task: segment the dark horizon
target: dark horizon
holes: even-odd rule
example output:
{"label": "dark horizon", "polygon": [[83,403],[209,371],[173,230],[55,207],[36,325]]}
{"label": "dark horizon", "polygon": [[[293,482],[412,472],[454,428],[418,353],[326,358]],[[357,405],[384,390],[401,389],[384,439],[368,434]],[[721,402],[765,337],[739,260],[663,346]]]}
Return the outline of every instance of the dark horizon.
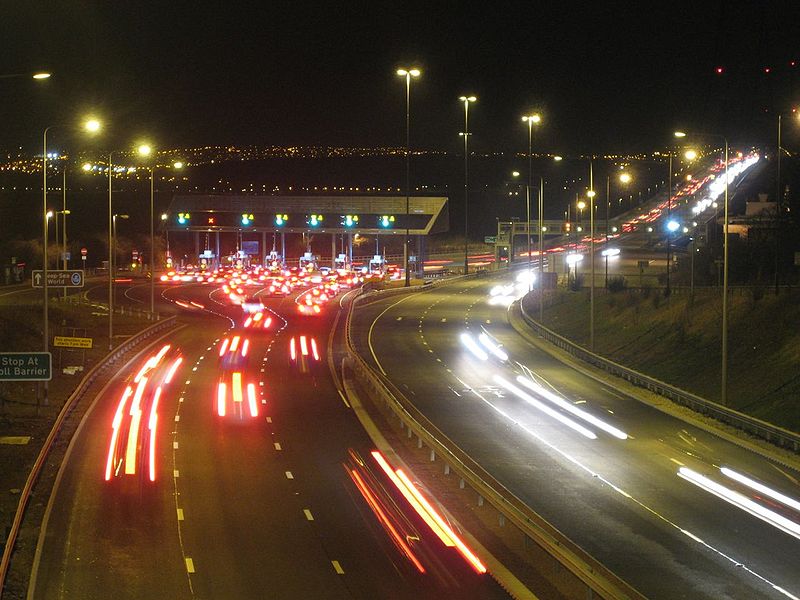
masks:
{"label": "dark horizon", "polygon": [[[82,2],[53,5],[35,1],[10,8],[0,29],[7,46],[16,50],[0,56],[0,74],[52,70],[52,79],[38,83],[20,78],[0,80],[0,99],[5,111],[0,147],[40,148],[42,128],[59,123],[74,123],[90,111],[107,124],[100,139],[88,141],[61,129],[52,131],[52,144],[71,147],[126,148],[145,138],[161,148],[210,144],[396,146],[405,144],[405,85],[395,72],[398,66],[419,66],[423,75],[412,83],[411,146],[457,152],[464,115],[458,96],[472,92],[479,97],[469,114],[474,151],[524,152],[528,137],[520,115],[536,109],[544,118],[534,135],[534,151],[572,154],[639,151],[666,146],[675,128],[725,134],[733,143],[760,144],[772,141],[778,112],[786,113],[800,97],[796,41],[800,36],[797,6],[793,2],[684,4],[612,11],[602,6],[563,5],[556,8],[513,3],[451,8],[386,2],[321,8],[310,3],[235,12],[182,3],[163,4]],[[786,141],[799,140],[800,135],[786,127]]]}

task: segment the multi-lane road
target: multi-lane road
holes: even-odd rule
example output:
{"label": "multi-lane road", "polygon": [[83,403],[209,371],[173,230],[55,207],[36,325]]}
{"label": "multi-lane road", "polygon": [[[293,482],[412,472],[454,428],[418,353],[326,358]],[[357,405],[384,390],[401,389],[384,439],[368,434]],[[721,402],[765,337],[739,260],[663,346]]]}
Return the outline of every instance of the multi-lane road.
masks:
{"label": "multi-lane road", "polygon": [[[186,327],[164,339],[118,374],[95,401],[73,441],[49,509],[29,598],[441,598],[500,598],[506,596],[490,576],[476,573],[452,548],[445,547],[395,490],[371,454],[375,448],[337,389],[327,366],[327,342],[335,312],[333,303],[316,317],[300,317],[292,297],[263,299],[273,324],[259,332],[242,329],[242,308],[230,304],[217,286],[189,285],[159,288],[160,302],[176,302]],[[110,440],[116,424],[119,438],[129,439],[128,420],[140,375],[150,379],[138,402],[143,423],[151,413],[153,385],[161,385],[153,447],[142,433],[138,451],[154,448],[155,481],[150,481],[147,455],[142,458],[137,472],[126,475],[127,456],[109,459]],[[254,383],[256,415],[219,414],[217,402],[220,380],[233,388],[226,363],[218,357],[224,343],[236,335],[249,340],[245,364],[240,364],[244,386]],[[164,365],[183,358],[170,383],[165,383],[166,369],[143,369],[148,359],[168,343]],[[313,337],[321,360],[291,361],[291,339],[301,353],[301,335],[309,348]],[[147,285],[129,290],[130,300],[147,298]],[[118,408],[128,386],[132,387],[123,410]]]}
{"label": "multi-lane road", "polygon": [[[525,341],[509,324],[509,315],[497,289],[513,280],[513,273],[503,273],[370,304],[357,311],[356,343],[362,356],[390,378],[439,429],[546,519],[649,598],[793,598],[800,595],[800,503],[794,506],[735,480],[728,468],[795,499],[800,498],[800,473],[749,452],[736,445],[654,409],[576,371]],[[754,515],[764,507],[787,521],[784,531]],[[724,486],[756,506],[737,507],[718,496],[727,493],[715,486]],[[495,353],[478,339],[483,332],[503,347]],[[577,408],[590,416],[575,415]]]}

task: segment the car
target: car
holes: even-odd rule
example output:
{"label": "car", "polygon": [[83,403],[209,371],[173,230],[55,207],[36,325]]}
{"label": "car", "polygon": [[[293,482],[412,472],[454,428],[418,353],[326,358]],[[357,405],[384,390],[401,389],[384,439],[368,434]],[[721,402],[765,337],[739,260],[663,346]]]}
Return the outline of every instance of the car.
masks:
{"label": "car", "polygon": [[247,313],[242,323],[242,327],[245,328],[257,330],[265,330],[270,328],[272,324],[272,317],[264,312],[257,312],[252,314]]}
{"label": "car", "polygon": [[265,308],[262,301],[259,298],[252,296],[246,297],[242,300],[241,305],[244,312],[253,314],[251,313],[263,312]]}
{"label": "car", "polygon": [[289,356],[291,365],[302,373],[306,374],[310,373],[316,364],[320,363],[321,359],[315,338],[302,335],[298,338],[292,337],[290,341]]}
{"label": "car", "polygon": [[252,419],[258,416],[258,402],[255,382],[245,380],[248,365],[249,339],[236,335],[223,339],[220,345],[219,354],[219,365],[220,371],[216,394],[213,400],[215,414],[219,417],[233,416],[243,420],[247,417]]}
{"label": "car", "polygon": [[147,483],[155,482],[156,478],[158,453],[156,449],[159,401],[165,389],[169,387],[183,360],[179,352],[168,345],[164,345],[158,353],[152,355],[142,363],[140,369],[124,390],[119,401],[112,421],[110,438],[104,476],[105,481],[122,480],[130,480]]}

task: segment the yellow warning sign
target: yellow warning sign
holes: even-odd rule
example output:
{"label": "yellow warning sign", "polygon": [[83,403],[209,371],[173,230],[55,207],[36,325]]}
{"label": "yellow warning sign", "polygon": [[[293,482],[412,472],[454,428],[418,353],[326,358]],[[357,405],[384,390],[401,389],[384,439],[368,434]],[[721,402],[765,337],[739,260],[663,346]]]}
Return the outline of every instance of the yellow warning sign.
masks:
{"label": "yellow warning sign", "polygon": [[54,347],[78,348],[87,349],[92,349],[93,338],[55,336],[54,341]]}

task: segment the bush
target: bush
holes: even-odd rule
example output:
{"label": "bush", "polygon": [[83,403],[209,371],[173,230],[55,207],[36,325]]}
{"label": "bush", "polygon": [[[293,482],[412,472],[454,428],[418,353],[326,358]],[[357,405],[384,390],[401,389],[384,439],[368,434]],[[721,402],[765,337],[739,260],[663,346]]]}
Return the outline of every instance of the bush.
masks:
{"label": "bush", "polygon": [[652,300],[651,298],[652,305],[654,309],[658,309],[660,305],[661,299],[661,295],[658,293],[652,295]]}
{"label": "bush", "polygon": [[764,297],[765,292],[763,286],[758,286],[751,289],[751,296],[752,304],[755,305]]}
{"label": "bush", "polygon": [[623,276],[614,276],[608,280],[608,288],[609,292],[614,293],[623,292],[626,288],[626,284],[625,280]]}

